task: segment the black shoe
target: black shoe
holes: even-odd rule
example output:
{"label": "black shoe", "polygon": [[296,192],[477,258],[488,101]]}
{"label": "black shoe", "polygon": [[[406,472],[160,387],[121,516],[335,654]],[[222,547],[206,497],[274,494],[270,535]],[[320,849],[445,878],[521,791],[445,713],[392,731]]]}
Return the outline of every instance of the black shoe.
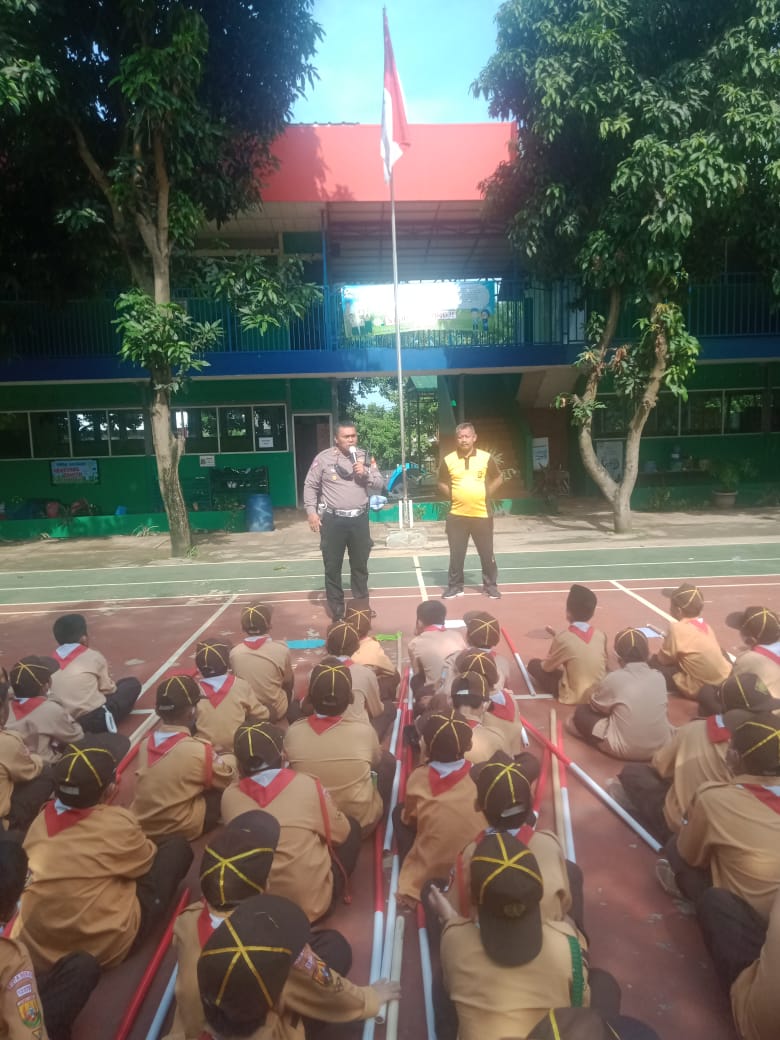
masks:
{"label": "black shoe", "polygon": [[486,587],[483,591],[485,595],[492,599],[497,600],[502,598],[500,591],[495,587],[490,588]]}
{"label": "black shoe", "polygon": [[442,595],[441,599],[450,599],[458,597],[464,596],[464,590],[456,588],[448,588]]}
{"label": "black shoe", "polygon": [[343,620],[345,616],[345,607],[335,608],[330,608],[329,606],[328,611],[333,623],[337,623]]}

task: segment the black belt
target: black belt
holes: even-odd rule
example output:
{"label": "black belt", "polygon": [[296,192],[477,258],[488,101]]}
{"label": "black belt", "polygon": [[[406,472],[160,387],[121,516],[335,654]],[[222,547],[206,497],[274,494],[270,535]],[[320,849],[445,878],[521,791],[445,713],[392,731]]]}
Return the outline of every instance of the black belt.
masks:
{"label": "black belt", "polygon": [[363,508],[352,510],[345,510],[325,508],[325,513],[339,517],[354,518],[364,515],[368,508],[364,506]]}

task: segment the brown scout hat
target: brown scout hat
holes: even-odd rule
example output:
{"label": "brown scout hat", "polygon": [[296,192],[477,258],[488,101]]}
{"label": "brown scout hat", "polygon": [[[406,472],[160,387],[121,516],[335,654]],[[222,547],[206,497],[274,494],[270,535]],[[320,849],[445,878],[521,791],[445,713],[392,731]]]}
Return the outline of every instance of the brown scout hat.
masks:
{"label": "brown scout hat", "polygon": [[271,605],[260,602],[255,602],[248,605],[242,610],[241,617],[241,626],[245,633],[252,635],[263,635],[269,632],[273,609]]}
{"label": "brown scout hat", "polygon": [[738,630],[753,639],[759,645],[765,645],[780,641],[780,620],[777,613],[765,607],[757,606],[751,606],[742,611],[732,612],[725,618],[725,622],[728,627]]}
{"label": "brown scout hat", "polygon": [[497,963],[506,966],[518,966],[533,960],[542,949],[542,923],[540,905],[543,894],[543,883],[537,860],[526,846],[509,834],[498,832],[484,836],[476,846],[470,864],[470,880],[472,900],[477,907],[481,941],[488,956]]}
{"label": "brown scout hat", "polygon": [[40,696],[44,688],[50,681],[52,674],[59,669],[59,665],[51,658],[44,658],[33,655],[29,655],[19,660],[12,668],[10,674],[10,682],[15,696],[22,699],[32,698]]}
{"label": "brown scout hat", "polygon": [[170,714],[176,714],[196,705],[203,695],[200,685],[194,676],[182,673],[170,676],[162,681],[158,686],[156,692],[156,710],[163,718]]}
{"label": "brown scout hat", "polygon": [[529,811],[532,802],[530,781],[523,771],[511,756],[502,751],[496,751],[487,762],[479,763],[473,767],[470,774],[477,787],[477,802],[490,822],[504,817],[519,816]]}
{"label": "brown scout hat", "polygon": [[210,905],[220,911],[229,910],[251,896],[264,892],[280,833],[280,823],[269,813],[258,810],[241,814],[210,840],[204,851],[200,866],[200,880],[203,896]]}
{"label": "brown scout hat", "polygon": [[96,746],[68,744],[63,756],[53,765],[53,777],[56,795],[63,804],[73,808],[87,808],[96,804],[105,790],[114,779],[117,762],[114,756],[107,748],[98,746],[96,741]]}
{"label": "brown scout hat", "polygon": [[420,730],[430,760],[445,762],[455,762],[462,758],[472,745],[472,731],[466,719],[456,710],[431,713],[423,717]]}
{"label": "brown scout hat", "polygon": [[487,612],[481,611],[471,611],[464,614],[464,619],[466,626],[467,641],[473,646],[479,648],[492,648],[500,642],[500,627],[496,618]]}
{"label": "brown scout hat", "polygon": [[701,613],[704,603],[704,598],[700,589],[691,583],[684,583],[674,589],[668,588],[662,590],[662,595],[670,599],[673,605],[680,609],[686,617],[696,617]]}
{"label": "brown scout hat", "polygon": [[490,650],[473,647],[459,653],[454,662],[455,670],[460,674],[475,672],[485,677],[492,688],[498,681],[498,668],[493,655]]}
{"label": "brown scout hat", "polygon": [[346,603],[345,610],[344,620],[357,630],[358,634],[361,639],[367,635],[371,629],[372,618],[375,617],[375,612],[367,605],[365,600],[353,600]]}
{"label": "brown scout hat", "polygon": [[727,712],[739,709],[746,711],[761,711],[768,712],[780,707],[780,701],[773,698],[763,681],[756,675],[752,673],[736,674],[732,673],[721,685],[718,691],[722,712]]}
{"label": "brown scout hat", "polygon": [[292,902],[282,897],[263,894],[244,900],[212,934],[204,946],[197,964],[198,983],[206,1021],[218,1034],[248,1036],[264,1024],[268,1012],[278,1000],[294,963],[309,938],[310,926],[304,912]]}
{"label": "brown scout hat", "polygon": [[264,721],[241,724],[234,735],[234,753],[242,771],[248,774],[268,768],[276,768],[281,764],[285,730]]}
{"label": "brown scout hat", "polygon": [[306,698],[315,712],[322,715],[331,716],[341,715],[353,701],[351,674],[348,667],[334,657],[327,657],[314,667],[310,676],[308,693]]}
{"label": "brown scout hat", "polygon": [[360,646],[360,637],[356,628],[349,621],[343,620],[330,625],[326,634],[326,647],[327,653],[339,656],[348,656],[355,652]]}
{"label": "brown scout hat", "polygon": [[225,674],[228,670],[229,664],[230,646],[223,642],[202,641],[197,644],[196,651],[196,664],[198,669],[203,676],[208,678]]}
{"label": "brown scout hat", "polygon": [[450,689],[450,697],[454,705],[461,703],[469,704],[475,707],[490,700],[492,685],[486,676],[475,671],[470,671],[457,674],[452,681]]}
{"label": "brown scout hat", "polygon": [[770,713],[759,714],[737,726],[732,737],[732,745],[739,754],[745,771],[753,775],[780,775],[780,720]]}
{"label": "brown scout hat", "polygon": [[621,1040],[620,1034],[605,1020],[599,1012],[591,1008],[577,1007],[551,1009],[532,1029],[528,1036],[528,1040]]}
{"label": "brown scout hat", "polygon": [[646,636],[638,629],[629,627],[622,630],[614,637],[614,651],[620,659],[629,663],[647,661],[649,657],[649,646]]}

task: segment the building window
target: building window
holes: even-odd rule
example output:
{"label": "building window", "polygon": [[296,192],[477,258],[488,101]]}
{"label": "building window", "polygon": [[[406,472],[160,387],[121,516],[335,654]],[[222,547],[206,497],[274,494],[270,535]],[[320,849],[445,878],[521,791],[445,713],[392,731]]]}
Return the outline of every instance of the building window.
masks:
{"label": "building window", "polygon": [[39,458],[66,458],[71,456],[69,432],[68,413],[64,412],[30,412],[30,422],[33,446],[33,456]]}
{"label": "building window", "polygon": [[757,390],[726,391],[726,404],[725,429],[727,433],[760,433],[762,429],[762,392]]}
{"label": "building window", "polygon": [[688,400],[683,404],[681,434],[719,434],[723,432],[723,391],[691,391],[688,396]]}
{"label": "building window", "polygon": [[31,458],[30,444],[30,437],[27,413],[0,413],[0,456],[7,459]]}
{"label": "building window", "polygon": [[146,417],[143,410],[122,410],[109,412],[109,428],[111,456],[145,455],[147,450],[146,445]]}
{"label": "building window", "polygon": [[86,411],[84,412],[69,412],[70,422],[72,453],[73,457],[84,457],[105,456],[109,455],[109,446],[107,412],[103,411]]}
{"label": "building window", "polygon": [[254,419],[255,451],[287,451],[286,409],[284,405],[263,405],[253,407]]}
{"label": "building window", "polygon": [[187,440],[187,451],[191,454],[209,454],[219,452],[217,413],[217,408],[196,408],[184,410],[176,410],[173,414],[173,422],[174,430],[178,433],[183,433]]}
{"label": "building window", "polygon": [[622,398],[615,395],[606,395],[599,400],[604,407],[595,409],[593,427],[595,436],[622,436],[626,434],[628,425],[627,412],[627,402]]}
{"label": "building window", "polygon": [[254,451],[252,424],[252,406],[234,406],[232,407],[220,407],[219,413],[220,452],[250,452]]}

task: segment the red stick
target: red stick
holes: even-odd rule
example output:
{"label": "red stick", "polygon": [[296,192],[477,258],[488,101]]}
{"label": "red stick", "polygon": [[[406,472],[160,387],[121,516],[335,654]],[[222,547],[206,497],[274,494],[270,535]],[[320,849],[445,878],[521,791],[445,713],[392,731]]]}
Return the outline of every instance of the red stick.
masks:
{"label": "red stick", "polygon": [[140,742],[132,747],[131,747],[126,756],[119,763],[116,770],[116,783],[119,784],[124,773],[136,758],[140,748]]}
{"label": "red stick", "polygon": [[114,1040],[127,1040],[161,963],[171,944],[174,925],[179,914],[187,903],[190,897],[190,889],[185,889],[178,902],[168,925],[153,956],[148,965],[115,1034]]}

